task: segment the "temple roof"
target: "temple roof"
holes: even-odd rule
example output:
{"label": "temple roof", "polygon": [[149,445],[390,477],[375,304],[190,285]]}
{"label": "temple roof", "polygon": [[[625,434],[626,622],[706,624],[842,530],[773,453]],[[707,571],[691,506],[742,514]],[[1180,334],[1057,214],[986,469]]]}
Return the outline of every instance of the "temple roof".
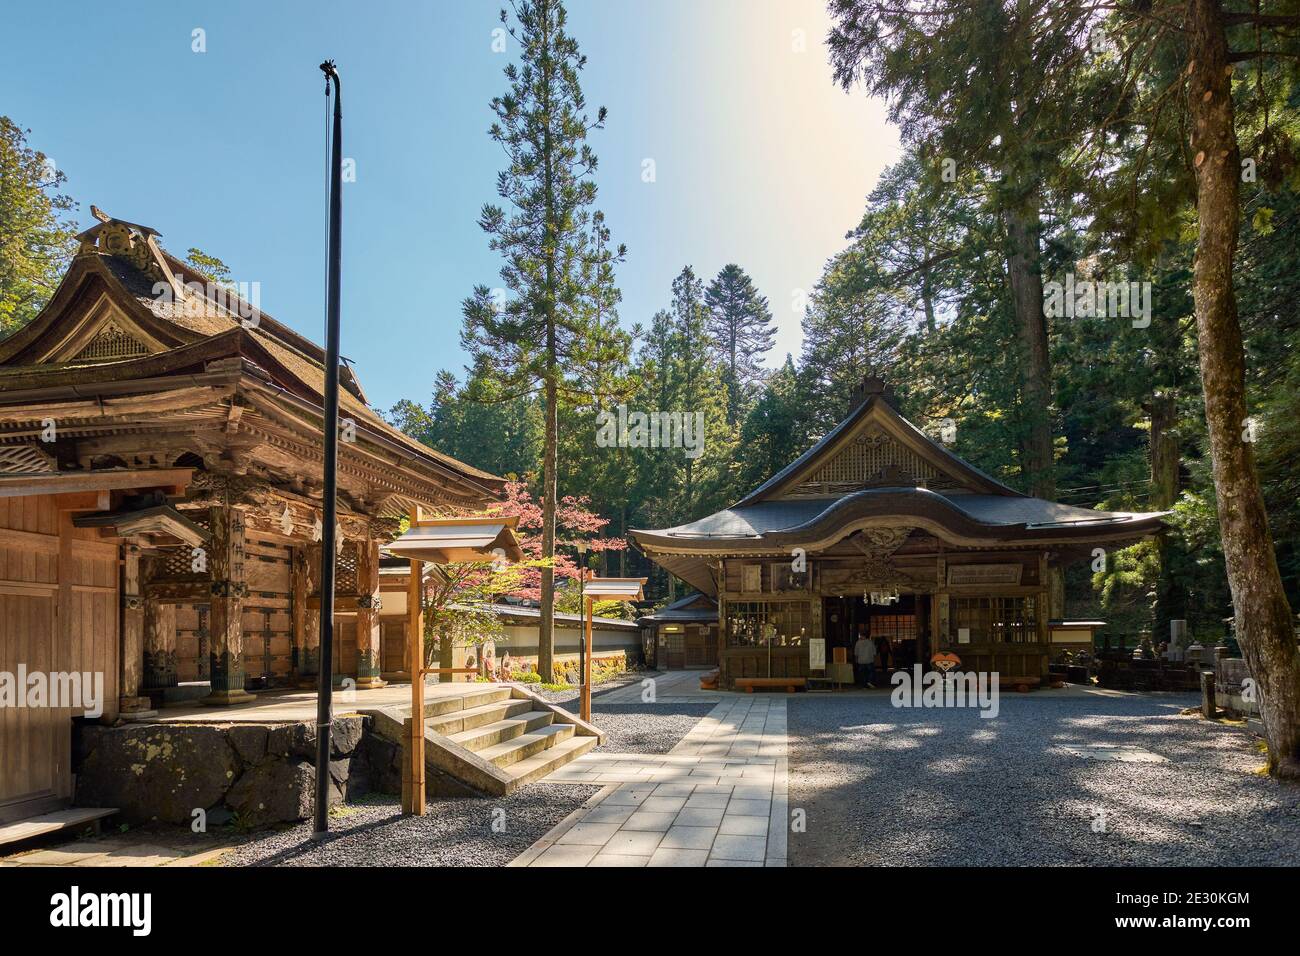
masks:
{"label": "temple roof", "polygon": [[[162,378],[194,386],[232,368],[236,377],[255,385],[253,401],[292,405],[294,414],[315,415],[318,433],[325,388],[325,350],[248,301],[248,290],[216,283],[162,249],[157,231],[95,212],[101,222],[80,234],[81,247],[49,303],[32,322],[0,342],[0,404],[36,407],[53,400],[124,394],[127,386],[155,387]],[[340,363],[340,417],[354,420],[359,434],[418,471],[426,470],[463,502],[498,497],[505,480],[430,448],[390,425],[369,406],[353,369]]]}
{"label": "temple roof", "polygon": [[710,595],[717,592],[709,561],[719,557],[788,554],[793,548],[820,551],[865,528],[910,528],[931,534],[953,547],[1039,547],[1100,542],[1119,545],[1159,531],[1164,513],[1107,512],[1061,504],[1019,493],[967,463],[900,416],[879,380],[867,380],[853,412],[806,452],[731,507],[691,522],[667,528],[629,530],[634,543],[663,567]]}

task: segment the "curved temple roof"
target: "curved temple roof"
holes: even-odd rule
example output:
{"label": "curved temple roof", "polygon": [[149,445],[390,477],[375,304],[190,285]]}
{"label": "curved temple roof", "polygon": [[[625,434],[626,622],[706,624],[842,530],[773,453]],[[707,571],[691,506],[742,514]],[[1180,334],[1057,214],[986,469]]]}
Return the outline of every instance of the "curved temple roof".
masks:
{"label": "curved temple roof", "polygon": [[786,553],[793,547],[821,550],[865,527],[916,527],[954,546],[1017,545],[1036,547],[1095,542],[1129,542],[1160,531],[1164,513],[1105,512],[1066,505],[1021,494],[981,472],[929,438],[892,408],[879,381],[867,380],[863,400],[846,419],[800,457],[733,506],[698,520],[663,529],[629,531],[636,544],[660,565],[709,594],[717,593],[707,558]]}

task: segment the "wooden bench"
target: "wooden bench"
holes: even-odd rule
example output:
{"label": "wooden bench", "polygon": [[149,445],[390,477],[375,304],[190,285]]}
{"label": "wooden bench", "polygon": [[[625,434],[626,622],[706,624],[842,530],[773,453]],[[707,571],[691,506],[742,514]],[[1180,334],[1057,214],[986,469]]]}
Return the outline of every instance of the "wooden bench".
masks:
{"label": "wooden bench", "polygon": [[806,677],[769,677],[767,678],[736,678],[733,683],[736,689],[744,688],[747,693],[753,693],[757,687],[769,688],[785,688],[788,693],[794,693],[797,688],[805,687],[807,682]]}

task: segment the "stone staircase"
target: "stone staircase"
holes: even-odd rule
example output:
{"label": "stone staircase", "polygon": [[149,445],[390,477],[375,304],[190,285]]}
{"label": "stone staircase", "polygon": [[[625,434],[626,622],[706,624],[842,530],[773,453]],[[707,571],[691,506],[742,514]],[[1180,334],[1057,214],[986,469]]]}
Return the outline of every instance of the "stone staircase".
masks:
{"label": "stone staircase", "polygon": [[[505,795],[540,779],[603,742],[600,730],[518,685],[457,685],[456,691],[427,695],[424,708],[426,785],[429,795],[457,795],[469,792],[493,796]],[[373,718],[376,732],[400,745],[412,709],[408,706],[361,709]]]}

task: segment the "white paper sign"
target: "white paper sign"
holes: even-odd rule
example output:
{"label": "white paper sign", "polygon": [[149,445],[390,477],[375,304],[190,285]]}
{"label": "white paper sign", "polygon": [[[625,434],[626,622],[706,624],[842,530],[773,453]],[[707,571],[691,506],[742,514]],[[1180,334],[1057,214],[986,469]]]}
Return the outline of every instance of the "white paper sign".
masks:
{"label": "white paper sign", "polygon": [[824,638],[813,638],[809,640],[809,666],[810,670],[824,670],[826,666],[826,643]]}
{"label": "white paper sign", "polygon": [[970,644],[970,628],[958,628],[958,644]]}

